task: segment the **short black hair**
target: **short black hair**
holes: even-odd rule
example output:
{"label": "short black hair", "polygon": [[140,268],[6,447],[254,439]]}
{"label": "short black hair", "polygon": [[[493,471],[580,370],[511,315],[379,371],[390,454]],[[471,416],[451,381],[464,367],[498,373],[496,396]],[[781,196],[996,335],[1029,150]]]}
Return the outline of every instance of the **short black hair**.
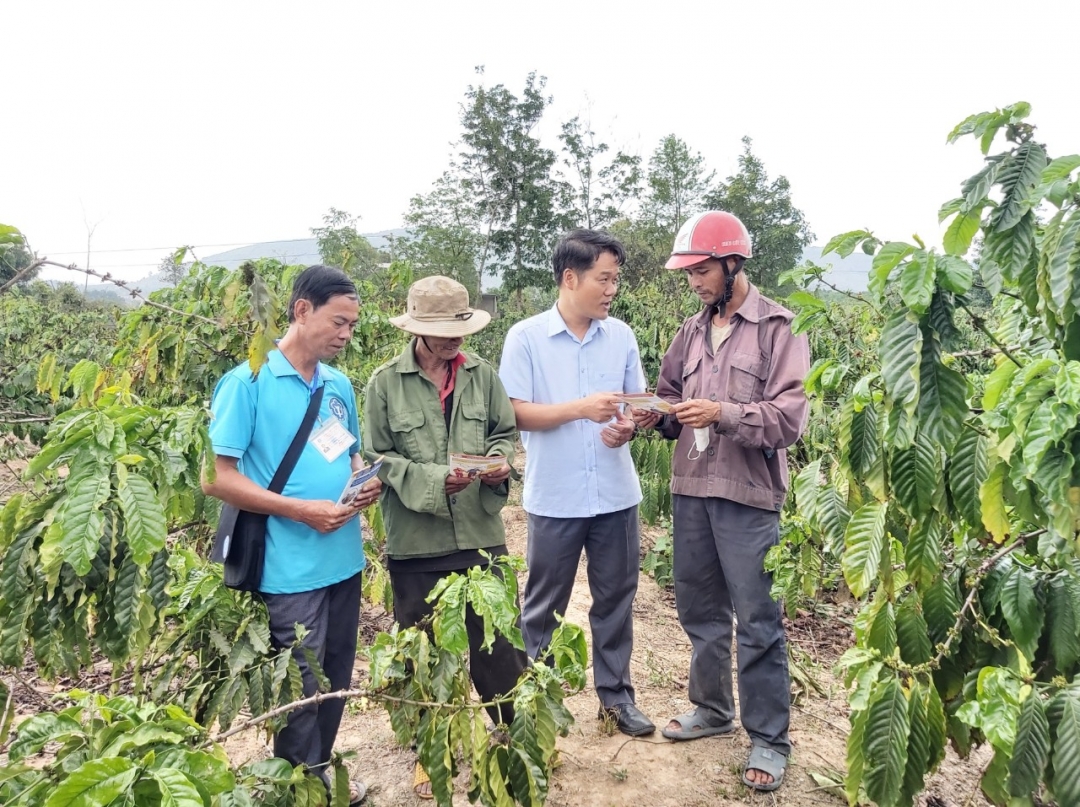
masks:
{"label": "short black hair", "polygon": [[340,268],[318,264],[307,267],[295,279],[288,307],[288,320],[291,324],[295,319],[295,304],[302,299],[309,301],[314,309],[324,306],[333,296],[345,296],[358,297],[355,284]]}
{"label": "short black hair", "polygon": [[620,267],[625,263],[626,257],[625,249],[621,242],[606,231],[577,228],[563,235],[557,244],[553,254],[553,266],[556,285],[560,287],[566,270],[588,271],[593,268],[600,255],[606,252],[612,254]]}

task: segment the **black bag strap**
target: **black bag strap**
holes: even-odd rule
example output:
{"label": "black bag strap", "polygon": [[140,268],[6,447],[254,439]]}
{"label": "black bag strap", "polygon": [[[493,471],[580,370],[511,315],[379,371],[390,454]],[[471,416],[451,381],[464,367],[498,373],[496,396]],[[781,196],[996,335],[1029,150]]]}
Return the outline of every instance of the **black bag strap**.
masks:
{"label": "black bag strap", "polygon": [[315,420],[318,414],[325,387],[323,384],[312,395],[302,423],[295,436],[269,485],[268,490],[275,493],[281,493],[298,459],[311,432]]}

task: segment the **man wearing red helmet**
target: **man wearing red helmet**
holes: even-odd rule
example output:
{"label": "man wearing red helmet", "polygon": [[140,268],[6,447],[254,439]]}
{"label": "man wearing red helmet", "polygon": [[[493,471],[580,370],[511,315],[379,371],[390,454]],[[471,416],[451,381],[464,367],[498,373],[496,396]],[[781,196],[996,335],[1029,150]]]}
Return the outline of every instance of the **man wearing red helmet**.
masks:
{"label": "man wearing red helmet", "polygon": [[770,596],[772,581],[763,564],[765,553],[779,541],[779,516],[788,488],[786,449],[800,437],[809,411],[802,384],[809,368],[808,340],[791,332],[792,313],[761,294],[741,269],[752,254],[750,235],[737,216],[712,210],[689,219],[679,231],[666,268],[684,271],[694,292],[701,297],[705,310],[685,320],[663,359],[657,394],[675,405],[670,416],[634,411],[639,428],[657,428],[665,437],[677,440],[672,472],[675,590],[679,619],[693,645],[688,696],[695,709],[672,719],[661,733],[673,740],[685,740],[733,732],[735,712],[731,667],[733,613],[736,618],[740,720],[753,742],[743,775],[744,785],[759,790],[775,790],[782,782],[789,750],[790,707],[786,643],[779,605]]}

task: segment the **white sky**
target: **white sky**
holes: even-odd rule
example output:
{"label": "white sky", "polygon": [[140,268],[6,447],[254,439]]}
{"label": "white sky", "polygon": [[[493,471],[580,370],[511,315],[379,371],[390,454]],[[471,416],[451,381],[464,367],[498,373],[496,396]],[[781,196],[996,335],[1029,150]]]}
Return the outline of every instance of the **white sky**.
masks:
{"label": "white sky", "polygon": [[20,226],[39,255],[84,263],[88,224],[94,225],[92,266],[129,279],[149,274],[169,247],[194,243],[200,256],[254,241],[307,237],[331,205],[360,216],[364,232],[400,226],[410,196],[425,191],[447,165],[452,142],[459,136],[459,105],[479,63],[486,65],[486,84],[503,83],[518,94],[530,69],[546,76],[554,103],[545,115],[542,136],[552,148],[561,122],[582,112],[609,144],[647,157],[664,134],[682,136],[724,178],[735,171],[741,136],[749,134],[770,175],[785,174],[820,243],[840,231],[867,226],[883,238],[941,238],[935,211],[980,164],[975,141],[946,146],[947,131],[969,114],[1025,100],[1053,156],[1080,151],[1080,97],[1075,82],[1080,3],[1075,0],[891,2],[659,2],[374,2],[41,2],[12,0],[4,3],[0,79],[5,92],[0,138],[0,222]]}

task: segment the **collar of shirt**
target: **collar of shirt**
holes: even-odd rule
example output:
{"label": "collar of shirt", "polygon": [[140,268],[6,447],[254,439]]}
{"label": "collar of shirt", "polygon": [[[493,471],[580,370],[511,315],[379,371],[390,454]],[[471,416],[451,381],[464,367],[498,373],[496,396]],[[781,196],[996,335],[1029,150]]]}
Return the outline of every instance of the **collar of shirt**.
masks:
{"label": "collar of shirt", "polygon": [[[549,311],[548,332],[548,337],[553,337],[564,332],[577,341],[578,337],[572,333],[563,318],[556,302]],[[583,343],[587,342],[595,335],[598,330],[606,332],[607,328],[606,320],[602,320],[592,319],[584,338],[578,340]]]}
{"label": "collar of shirt", "polygon": [[294,374],[308,389],[309,395],[313,395],[315,391],[323,382],[321,369],[321,363],[317,363],[311,382],[305,380],[279,349],[275,349],[268,354],[266,365],[276,378]]}

